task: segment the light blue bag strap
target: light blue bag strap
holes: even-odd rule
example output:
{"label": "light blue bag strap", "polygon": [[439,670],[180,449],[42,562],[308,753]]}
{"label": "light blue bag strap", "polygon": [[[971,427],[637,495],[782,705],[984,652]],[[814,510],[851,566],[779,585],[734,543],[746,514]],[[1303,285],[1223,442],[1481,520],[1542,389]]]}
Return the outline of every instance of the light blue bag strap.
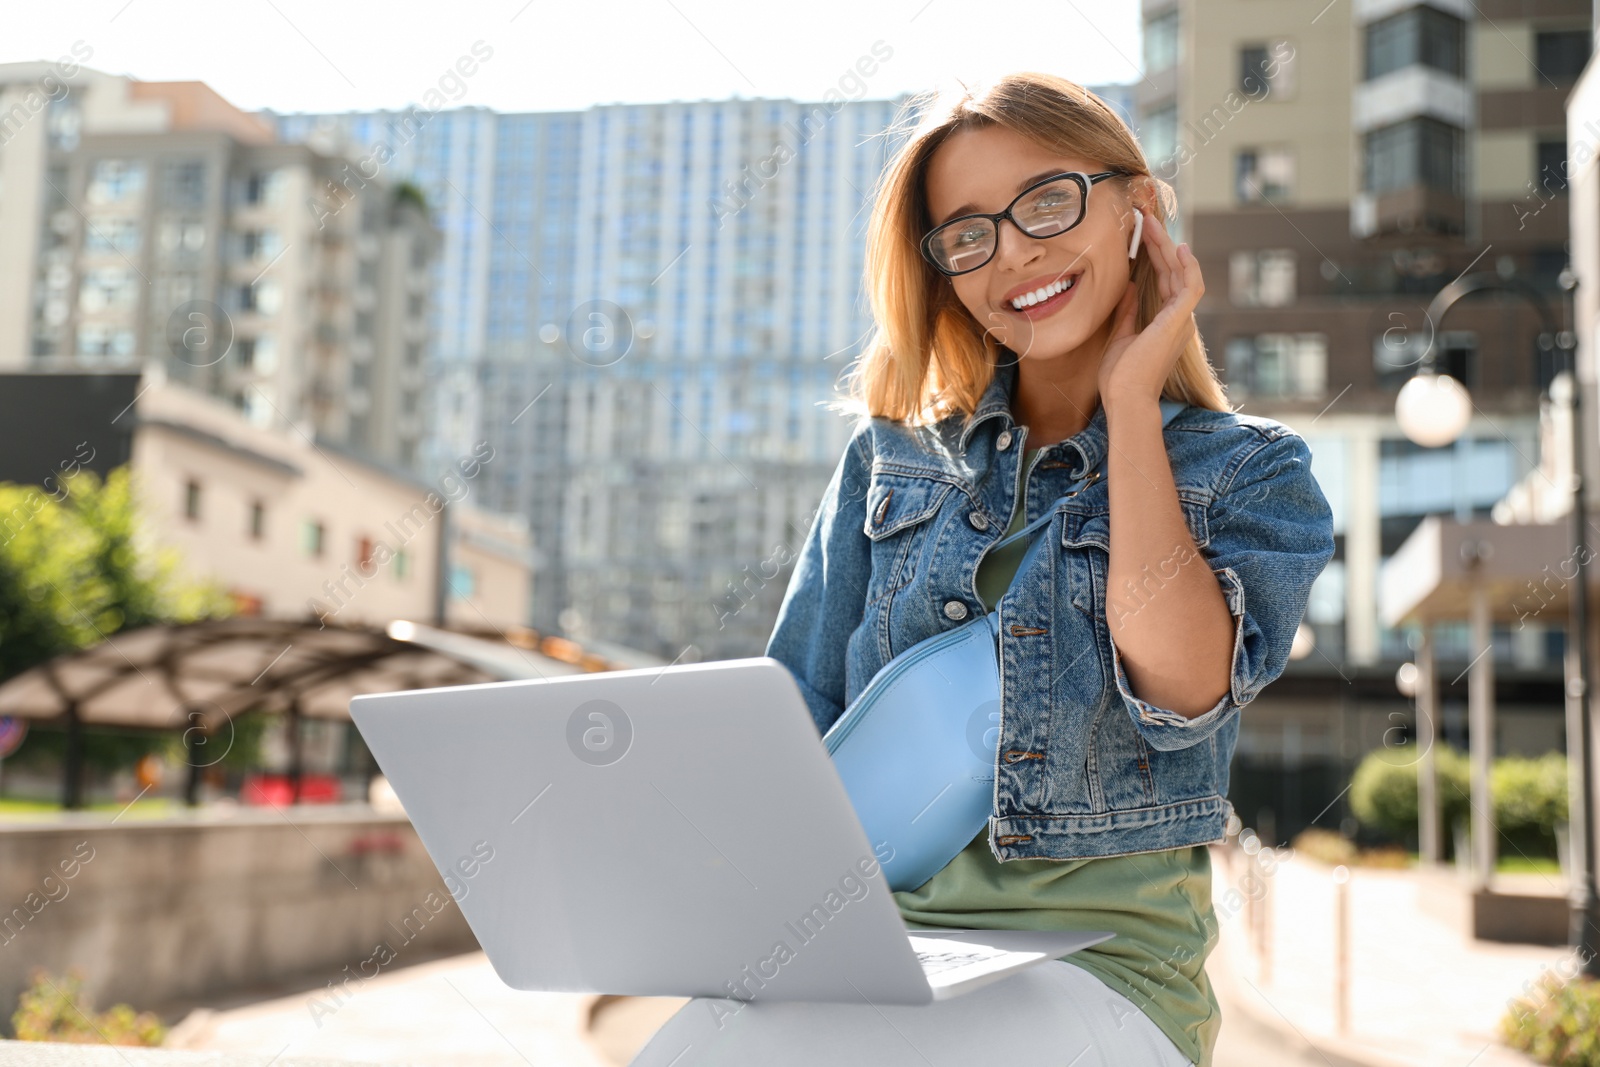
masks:
{"label": "light blue bag strap", "polygon": [[[1013,541],[1036,532],[1049,523],[1057,506],[1080,489],[1091,480],[1091,475],[1086,475],[1071,490],[1051,503],[1039,517],[995,543],[991,551],[997,551]],[[1162,398],[1159,403],[1164,428],[1186,406],[1185,402]],[[1036,538],[1017,567],[1017,574],[1025,570],[1042,541]]]}

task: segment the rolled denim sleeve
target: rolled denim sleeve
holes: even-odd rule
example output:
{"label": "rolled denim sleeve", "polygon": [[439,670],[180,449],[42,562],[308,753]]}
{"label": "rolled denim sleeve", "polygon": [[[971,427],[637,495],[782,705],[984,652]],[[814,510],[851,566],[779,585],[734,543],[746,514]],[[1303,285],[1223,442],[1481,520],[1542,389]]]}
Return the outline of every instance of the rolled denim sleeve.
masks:
{"label": "rolled denim sleeve", "polygon": [[764,654],[787,666],[808,706],[820,736],[842,715],[847,703],[847,643],[864,616],[865,594],[870,572],[870,541],[864,531],[870,464],[864,445],[864,426],[853,435],[833,473],[794,567]]}
{"label": "rolled denim sleeve", "polygon": [[1158,750],[1180,750],[1210,738],[1283,672],[1313,584],[1335,552],[1331,507],[1311,471],[1311,453],[1303,438],[1291,432],[1267,440],[1240,464],[1230,483],[1208,511],[1209,544],[1199,549],[1218,579],[1235,622],[1229,691],[1209,710],[1190,718],[1134,696],[1113,638],[1111,648],[1115,684],[1135,724],[1149,746]]}

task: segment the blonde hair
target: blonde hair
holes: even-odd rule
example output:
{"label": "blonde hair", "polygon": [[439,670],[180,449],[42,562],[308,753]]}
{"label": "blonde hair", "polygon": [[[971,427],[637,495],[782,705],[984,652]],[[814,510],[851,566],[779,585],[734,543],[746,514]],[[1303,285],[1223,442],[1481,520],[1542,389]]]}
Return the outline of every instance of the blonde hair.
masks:
{"label": "blonde hair", "polygon": [[[934,150],[956,130],[1001,126],[1060,154],[1076,156],[1151,182],[1159,195],[1153,209],[1164,224],[1174,216],[1177,203],[1169,185],[1151,174],[1136,139],[1123,120],[1099,97],[1064,77],[1018,71],[977,92],[964,86],[912,96],[886,136],[904,132],[910,116],[927,105],[919,121],[885,167],[876,184],[864,265],[865,280],[876,328],[848,375],[848,391],[825,406],[855,416],[883,417],[916,425],[931,424],[958,412],[971,417],[991,381],[1002,346],[977,322],[920,252],[919,241],[931,226],[925,199],[925,171]],[[1162,390],[1162,396],[1218,411],[1232,411],[1196,328]],[[1137,260],[1132,273],[1138,296],[1135,328],[1142,329],[1161,308],[1158,276],[1147,255]]]}

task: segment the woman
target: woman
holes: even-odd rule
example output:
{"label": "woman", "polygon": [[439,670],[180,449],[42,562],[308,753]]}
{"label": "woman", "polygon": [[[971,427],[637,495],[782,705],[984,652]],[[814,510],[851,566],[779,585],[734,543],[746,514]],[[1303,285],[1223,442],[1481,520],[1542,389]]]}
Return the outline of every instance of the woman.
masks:
{"label": "woman", "polygon": [[[1192,319],[1204,283],[1193,253],[1167,236],[1171,192],[1151,174],[1129,128],[1096,96],[1060,77],[1025,72],[933,105],[888,165],[877,189],[866,274],[878,327],[842,407],[862,414],[799,556],[766,653],[787,665],[823,734],[889,659],[979,611],[1000,611],[1001,708],[982,715],[996,746],[995,805],[984,831],[923,886],[893,894],[908,927],[1110,929],[1113,939],[954,999],[923,1007],[758,1003],[717,1034],[694,1031],[697,1001],[680,1010],[646,1049],[688,1063],[965,1063],[998,1055],[1007,1062],[1164,1067],[1210,1063],[1221,1018],[1203,967],[1216,938],[1207,843],[1222,840],[1232,812],[1225,797],[1241,708],[1283,670],[1313,582],[1333,553],[1331,510],[1312,475],[1306,442],[1278,421],[1231,412]],[[1015,575],[1025,544],[989,547],[1050,509],[1044,547]]]}

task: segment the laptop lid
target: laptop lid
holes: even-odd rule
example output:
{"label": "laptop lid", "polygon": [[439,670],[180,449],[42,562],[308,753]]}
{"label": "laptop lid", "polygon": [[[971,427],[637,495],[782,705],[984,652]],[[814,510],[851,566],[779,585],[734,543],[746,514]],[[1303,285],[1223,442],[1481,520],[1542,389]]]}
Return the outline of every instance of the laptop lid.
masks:
{"label": "laptop lid", "polygon": [[923,1004],[934,997],[879,866],[791,675],[775,658],[754,658],[361,696],[349,705],[353,719],[429,852],[499,977],[514,989],[629,995]]}

